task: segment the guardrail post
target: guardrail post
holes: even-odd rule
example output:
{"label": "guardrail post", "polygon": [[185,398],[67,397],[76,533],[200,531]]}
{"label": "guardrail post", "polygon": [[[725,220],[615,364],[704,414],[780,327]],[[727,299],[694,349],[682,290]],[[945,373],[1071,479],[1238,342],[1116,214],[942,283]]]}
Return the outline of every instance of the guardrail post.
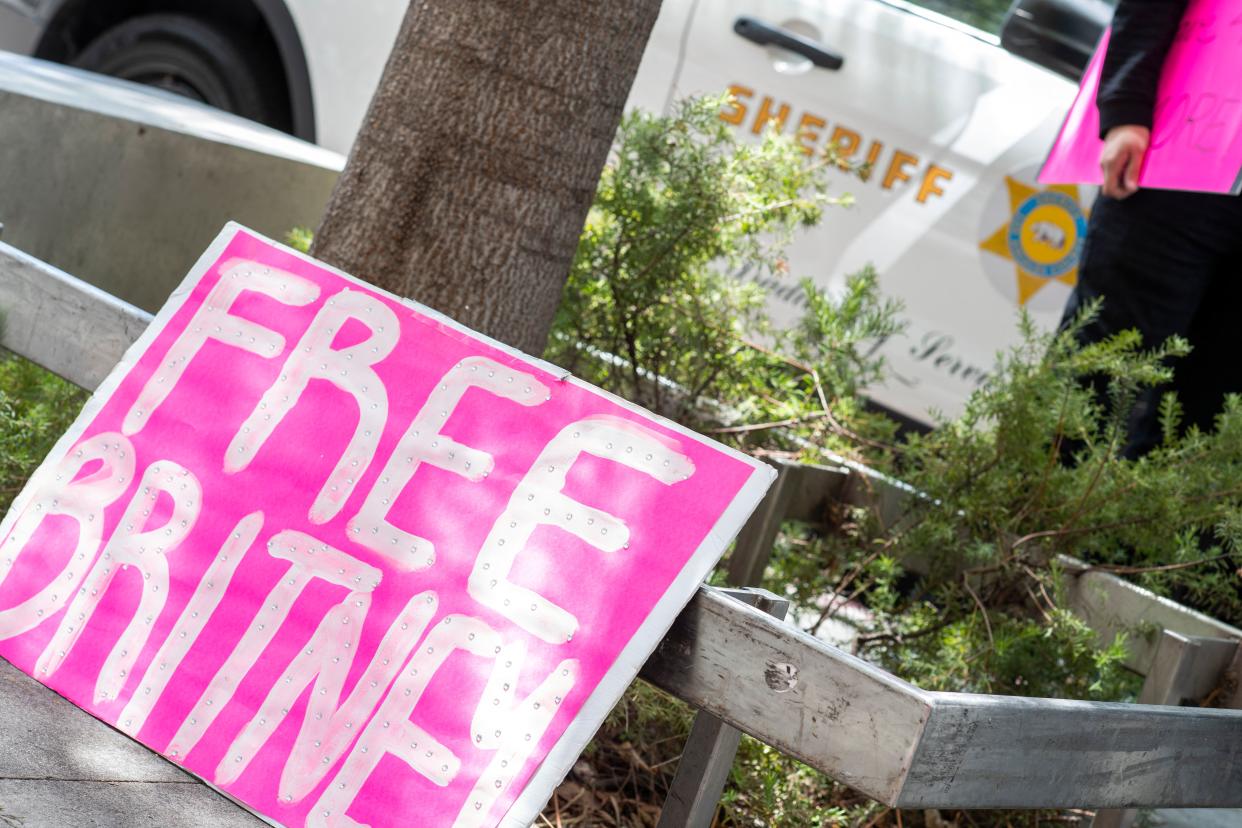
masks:
{"label": "guardrail post", "polygon": [[774,544],[788,509],[788,504],[793,492],[790,469],[787,465],[777,463],[778,475],[758,507],[744,526],[737,538],[728,562],[727,581],[731,586],[748,587],[760,584]]}
{"label": "guardrail post", "polygon": [[[740,742],[741,732],[710,714],[700,711],[696,716],[671,787],[663,806],[657,828],[710,828]],[[753,589],[727,589],[722,592],[779,619],[783,619],[790,602],[765,590]]]}
{"label": "guardrail post", "polygon": [[779,476],[739,534],[728,563],[727,581],[731,586],[746,587],[758,585],[761,581],[783,523],[787,520],[799,520],[819,523],[823,521],[826,505],[840,499],[848,484],[850,473],[844,469],[781,461],[774,461]]}
{"label": "guardrail post", "polygon": [[[1237,640],[1182,635],[1167,629],[1162,632],[1151,667],[1148,672],[1138,699],[1138,704],[1151,704],[1181,706],[1185,705],[1196,706],[1215,691],[1227,692],[1221,683],[1225,674],[1242,651]],[[1132,828],[1139,812],[1135,809],[1105,809],[1098,811],[1091,824],[1091,828]]]}

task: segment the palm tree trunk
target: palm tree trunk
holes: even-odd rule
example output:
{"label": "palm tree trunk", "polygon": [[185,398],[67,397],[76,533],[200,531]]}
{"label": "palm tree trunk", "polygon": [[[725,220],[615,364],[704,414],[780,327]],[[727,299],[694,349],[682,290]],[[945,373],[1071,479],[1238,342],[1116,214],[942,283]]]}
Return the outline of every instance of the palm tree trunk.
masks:
{"label": "palm tree trunk", "polygon": [[537,355],[543,349],[593,193],[661,2],[652,0],[413,0],[362,128],[315,237],[313,255],[388,290],[415,299],[497,339]]}

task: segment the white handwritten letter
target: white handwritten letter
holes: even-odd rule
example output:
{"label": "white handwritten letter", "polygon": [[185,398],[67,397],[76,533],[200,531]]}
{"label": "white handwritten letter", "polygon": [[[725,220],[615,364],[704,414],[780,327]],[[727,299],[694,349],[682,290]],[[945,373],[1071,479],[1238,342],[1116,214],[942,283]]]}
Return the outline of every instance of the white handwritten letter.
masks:
{"label": "white handwritten letter", "polygon": [[[119,434],[107,433],[94,436],[83,442],[53,469],[33,481],[36,493],[15,523],[0,549],[0,586],[46,516],[64,516],[77,522],[78,533],[76,545],[69,559],[48,585],[22,603],[0,612],[0,639],[14,637],[33,629],[65,606],[94,561],[102,541],[105,508],[117,500],[131,483],[135,470],[135,452],[129,441]],[[74,479],[86,466],[95,462],[102,463],[98,469],[79,480]]]}
{"label": "white handwritten letter", "polygon": [[236,300],[245,290],[261,293],[287,305],[304,306],[318,298],[319,289],[314,283],[290,273],[249,261],[237,261],[223,266],[220,278],[146,384],[124,419],[122,429],[126,435],[136,434],[149,422],[154,411],[162,404],[184,373],[191,359],[210,338],[264,358],[273,358],[281,353],[285,344],[284,337],[272,330],[228,313]]}
{"label": "white handwritten letter", "polygon": [[216,782],[223,785],[235,781],[286,716],[308,684],[313,684],[306,712],[289,758],[280,777],[278,800],[286,805],[301,800],[315,788],[359,732],[420,639],[438,608],[435,593],[425,592],[413,597],[389,628],[369,666],[342,703],[343,685],[350,671],[371,600],[367,594],[353,594],[327,615],[310,641],[287,668],[257,712],[226,753],[216,770]]}
{"label": "white handwritten letter", "polygon": [[468,582],[469,595],[548,643],[562,643],[571,639],[579,624],[572,614],[530,590],[507,581],[516,558],[539,525],[557,526],[603,552],[618,552],[628,543],[629,530],[619,518],[571,499],[562,493],[569,471],[583,452],[631,467],[669,486],[694,474],[693,464],[662,436],[637,423],[606,415],[584,419],[566,427],[549,443],[514,492],[507,507],[492,528],[476,560]]}
{"label": "white handwritten letter", "polygon": [[482,480],[494,466],[493,457],[486,452],[466,446],[441,433],[441,429],[468,389],[475,387],[525,406],[537,405],[547,400],[549,389],[532,376],[483,357],[465,359],[446,373],[398,444],[359,513],[350,521],[349,530],[352,539],[383,556],[404,571],[417,571],[434,565],[435,556],[432,542],[398,528],[387,520],[391,507],[423,462],[457,474],[471,481]]}
{"label": "white handwritten letter", "polygon": [[[231,474],[245,469],[285,416],[296,404],[312,379],[326,380],[353,396],[359,408],[359,420],[352,439],[312,505],[309,515],[312,522],[322,525],[337,514],[370,463],[382,433],[388,415],[388,399],[384,386],[372,367],[390,354],[399,340],[399,324],[395,314],[384,302],[363,292],[344,289],[325,303],[287,360],[276,383],[265,394],[227,448],[223,470]],[[332,346],[336,336],[350,319],[365,325],[370,335],[361,342],[335,351]]]}
{"label": "white handwritten letter", "polygon": [[243,518],[233,530],[210,565],[178,620],[150,663],[135,692],[128,701],[117,723],[118,727],[133,736],[137,735],[171,678],[219,604],[238,565],[259,534],[264,520],[263,512],[254,512]]}
{"label": "white handwritten letter", "polygon": [[431,680],[453,652],[460,650],[493,659],[501,650],[499,636],[482,621],[468,616],[450,615],[432,629],[388,694],[347,758],[342,768],[306,818],[308,826],[356,825],[344,813],[386,753],[395,756],[437,785],[446,787],[457,775],[461,761],[451,750],[409,719]]}
{"label": "white handwritten letter", "polygon": [[578,677],[579,661],[572,659],[562,661],[545,680],[520,703],[515,702],[515,693],[525,654],[523,644],[517,643],[507,646],[500,654],[472,722],[472,736],[479,749],[497,751],[477,781],[454,823],[454,828],[482,828],[496,823],[488,818],[488,812],[507,790],[536,749],[540,741]]}
{"label": "white handwritten letter", "polygon": [[[146,642],[167,598],[169,571],[166,556],[189,535],[202,509],[202,491],[198,480],[185,468],[169,460],[160,460],[148,467],[118,526],[72,601],[55,634],[37,661],[36,669],[40,675],[54,673],[60,666],[94,613],[108,587],[122,570],[131,569],[143,579],[139,603],[125,629],[104,663],[96,684],[95,699],[97,703],[116,698]],[[171,515],[159,526],[147,527],[161,493],[169,495],[173,503]]]}
{"label": "white handwritten letter", "polygon": [[[292,565],[269,592],[253,621],[180,727],[169,745],[168,752],[171,757],[185,756],[198,742],[231,698],[241,680],[252,667],[288,617],[294,602],[315,577],[348,589],[353,593],[369,593],[379,585],[381,575],[380,571],[306,534],[284,530],[268,543],[268,551],[272,556],[289,560]],[[223,589],[227,584],[217,584],[214,588]]]}

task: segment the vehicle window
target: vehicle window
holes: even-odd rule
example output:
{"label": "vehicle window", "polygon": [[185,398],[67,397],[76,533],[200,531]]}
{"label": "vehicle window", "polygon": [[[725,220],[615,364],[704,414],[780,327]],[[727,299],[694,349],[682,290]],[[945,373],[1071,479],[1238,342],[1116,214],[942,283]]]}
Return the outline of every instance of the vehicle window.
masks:
{"label": "vehicle window", "polygon": [[[1011,0],[908,0],[918,5],[994,35],[999,35],[1006,14],[1011,4]],[[1119,0],[1103,0],[1105,4],[1115,8]]]}
{"label": "vehicle window", "polygon": [[994,35],[999,35],[1002,22],[1008,9],[1011,4],[1010,0],[911,0],[916,4]]}

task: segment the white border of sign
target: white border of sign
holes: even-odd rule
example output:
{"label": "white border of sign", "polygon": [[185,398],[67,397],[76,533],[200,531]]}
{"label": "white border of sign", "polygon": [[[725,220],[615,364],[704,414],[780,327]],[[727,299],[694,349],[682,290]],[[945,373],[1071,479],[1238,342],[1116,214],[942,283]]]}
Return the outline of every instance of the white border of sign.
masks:
{"label": "white border of sign", "polygon": [[[679,435],[724,452],[754,468],[751,475],[658,602],[542,762],[499,824],[503,828],[526,828],[536,820],[558,784],[566,776],[598,728],[640,670],[678,614],[685,607],[767,491],[777,474],[775,469],[575,377],[563,369],[469,329],[441,313],[409,299],[395,295],[234,222],[229,222],[211,243],[142,334],[88,400],[72,427],[60,438],[14,502],[0,526],[0,537],[7,534],[57,460],[74,444],[146,350],[184,304],[197,284],[241,231],[340,277],[351,283],[386,296],[458,332],[498,349],[510,356],[551,374],[559,381],[569,383],[652,420]],[[270,824],[279,825],[185,768],[181,768]]]}

